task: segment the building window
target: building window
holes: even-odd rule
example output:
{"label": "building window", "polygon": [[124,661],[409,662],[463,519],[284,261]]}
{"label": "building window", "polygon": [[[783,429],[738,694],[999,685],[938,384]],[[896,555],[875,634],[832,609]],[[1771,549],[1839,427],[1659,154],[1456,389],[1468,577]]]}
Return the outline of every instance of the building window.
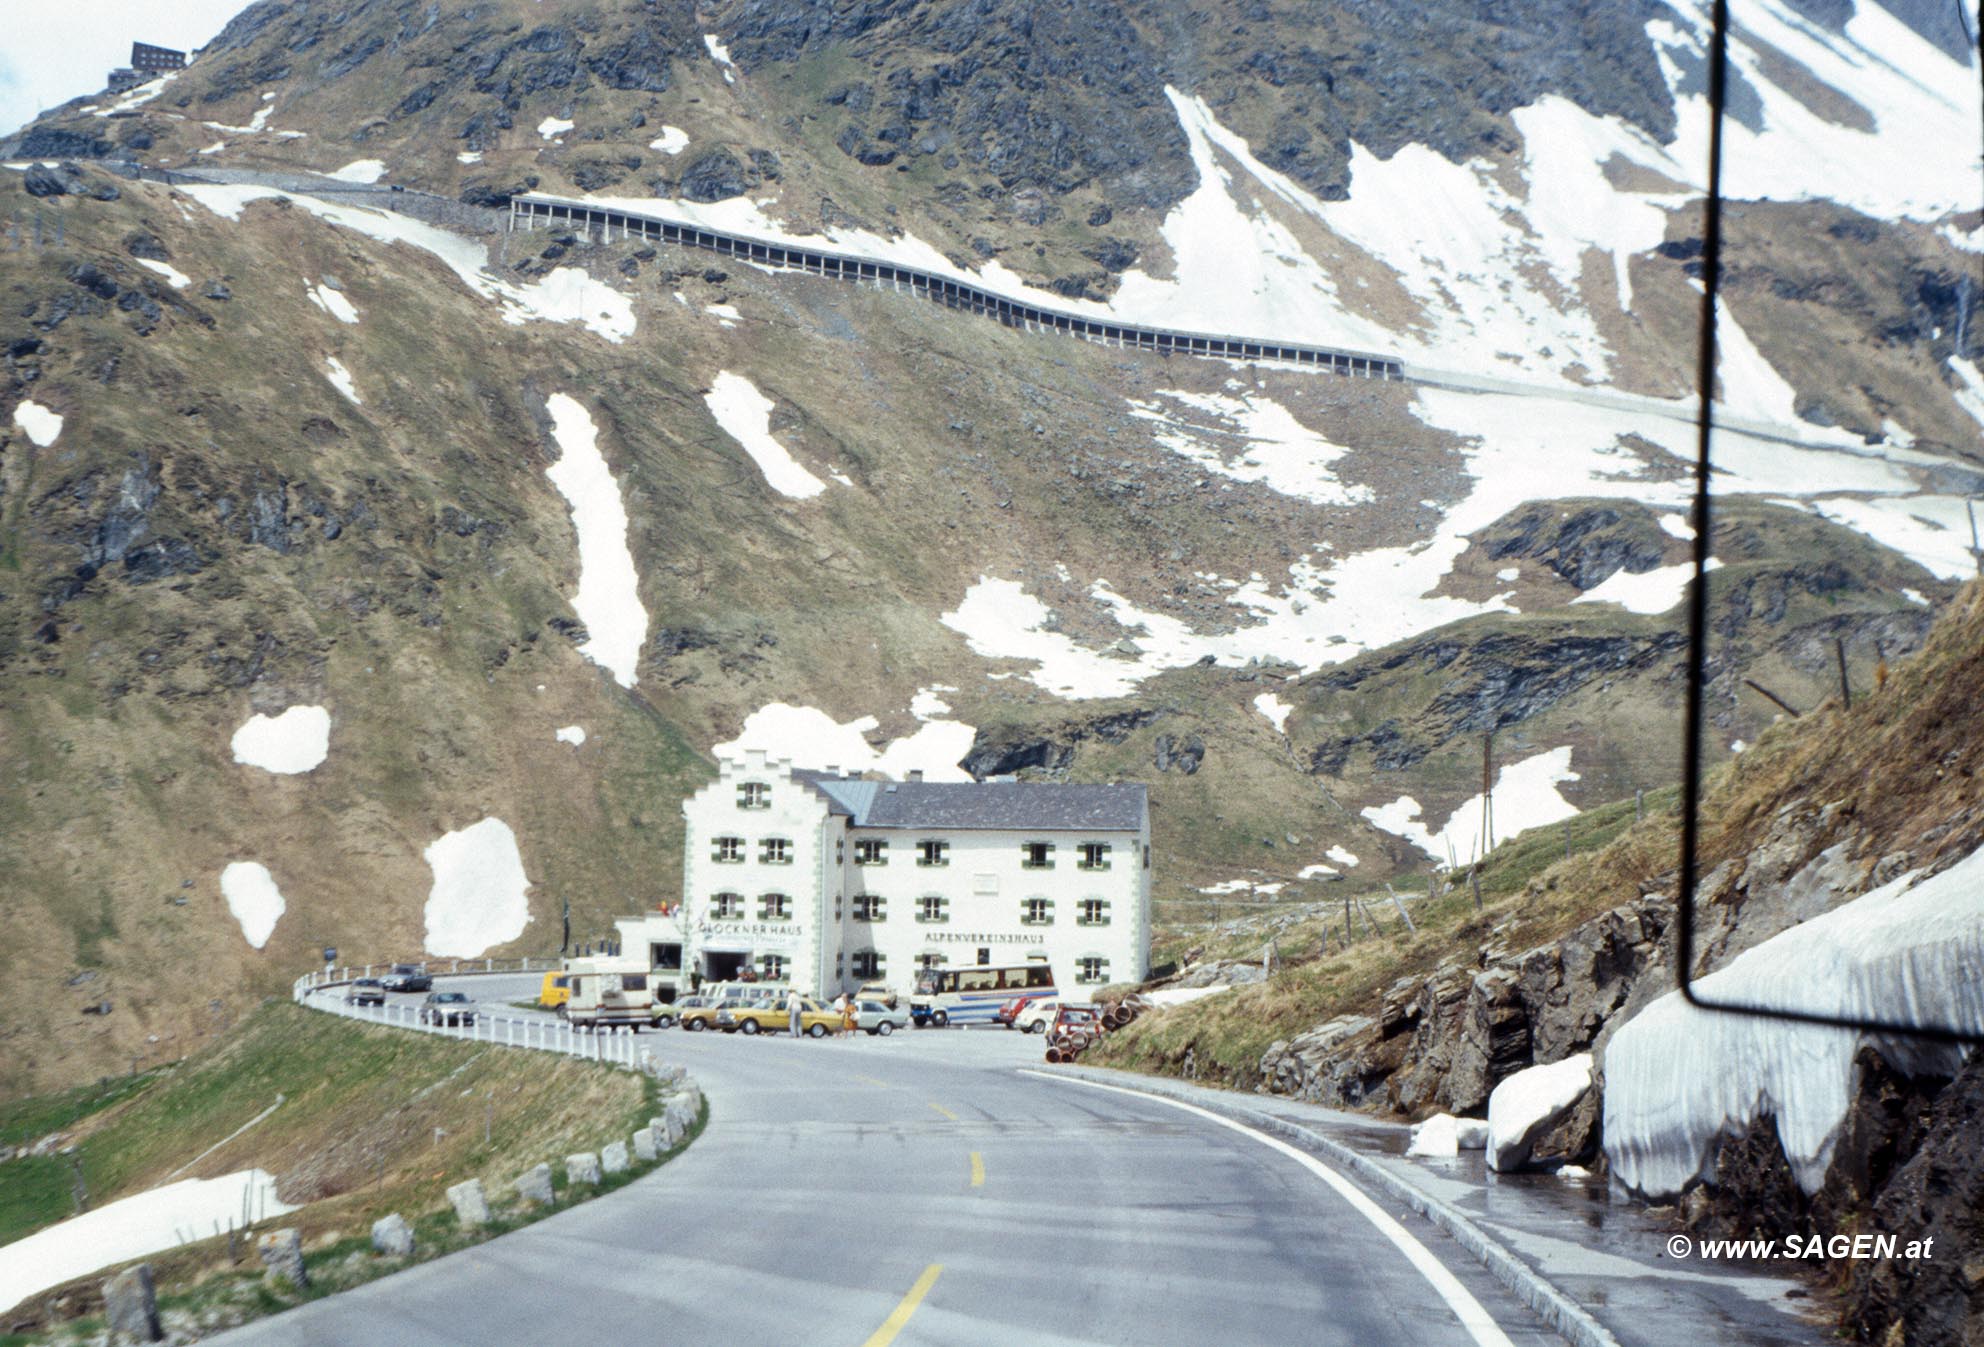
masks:
{"label": "building window", "polygon": [[1104,899],[1091,897],[1080,900],[1077,924],[1084,926],[1105,926],[1109,924],[1109,902]]}
{"label": "building window", "polygon": [[785,956],[774,954],[764,954],[758,960],[762,978],[768,981],[782,981],[786,978],[787,960]]}
{"label": "building window", "polygon": [[857,866],[882,865],[887,864],[887,841],[879,839],[859,839],[855,841],[854,862]]}
{"label": "building window", "polygon": [[1148,844],[1144,844],[1142,848],[1142,863],[1145,870],[1151,869],[1152,853],[1152,847]]}
{"label": "building window", "polygon": [[865,979],[874,979],[882,976],[886,957],[877,951],[868,949],[854,951],[852,958],[852,973],[854,977]]}
{"label": "building window", "polygon": [[882,896],[871,894],[856,895],[853,901],[853,920],[860,922],[880,922],[885,920],[886,899]]}
{"label": "building window", "polygon": [[759,919],[766,921],[786,921],[792,919],[791,900],[787,895],[778,893],[768,893],[760,896]]}
{"label": "building window", "polygon": [[732,836],[720,836],[715,839],[712,859],[719,863],[742,863],[745,858],[745,843],[743,838]]}
{"label": "building window", "polygon": [[939,923],[948,921],[948,898],[937,895],[924,895],[918,899],[916,921],[924,923]]}
{"label": "building window", "polygon": [[922,866],[944,866],[948,864],[948,842],[941,840],[923,840],[918,843],[918,852],[917,865]]}
{"label": "building window", "polygon": [[778,838],[761,839],[760,863],[769,864],[788,864],[792,862],[792,844],[788,839]]}
{"label": "building window", "polygon": [[836,865],[844,864],[845,860],[845,838],[836,838],[835,861]]}
{"label": "building window", "polygon": [[1077,982],[1081,984],[1102,984],[1107,982],[1109,959],[1099,956],[1087,956],[1077,960]]}
{"label": "building window", "polygon": [[737,806],[743,809],[770,809],[770,788],[768,784],[760,782],[745,782],[738,787]]}
{"label": "building window", "polygon": [[1047,925],[1052,923],[1053,915],[1053,903],[1051,899],[1036,896],[1024,899],[1022,903],[1021,918],[1022,923],[1028,925]]}
{"label": "building window", "polygon": [[1092,871],[1110,869],[1110,843],[1081,843],[1078,868]]}
{"label": "building window", "polygon": [[942,968],[947,960],[942,953],[926,952],[917,956],[916,963],[919,972],[929,972]]}
{"label": "building window", "polygon": [[1021,844],[1023,869],[1052,869],[1054,864],[1053,858],[1054,844],[1046,842],[1029,841]]}
{"label": "building window", "polygon": [[711,902],[711,914],[713,918],[727,920],[740,919],[744,916],[745,906],[743,895],[737,893],[726,892],[715,894]]}

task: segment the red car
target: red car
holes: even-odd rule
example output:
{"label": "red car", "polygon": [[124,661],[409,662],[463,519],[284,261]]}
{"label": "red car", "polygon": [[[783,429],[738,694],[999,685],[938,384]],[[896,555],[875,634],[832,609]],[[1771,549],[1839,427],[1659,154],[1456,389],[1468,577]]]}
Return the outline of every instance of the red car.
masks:
{"label": "red car", "polygon": [[1036,1001],[1050,998],[1055,994],[1051,992],[1041,992],[1021,995],[1003,1002],[995,1013],[995,1021],[1008,1028],[1012,1028],[1016,1018],[1026,1006]]}

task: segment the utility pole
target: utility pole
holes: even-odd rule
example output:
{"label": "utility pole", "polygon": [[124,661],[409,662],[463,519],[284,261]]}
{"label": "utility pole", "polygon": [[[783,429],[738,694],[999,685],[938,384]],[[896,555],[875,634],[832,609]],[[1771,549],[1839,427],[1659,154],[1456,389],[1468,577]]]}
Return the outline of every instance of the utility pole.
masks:
{"label": "utility pole", "polygon": [[1835,637],[1835,649],[1843,708],[1850,711],[1852,703],[1845,656],[1843,638]]}
{"label": "utility pole", "polygon": [[1482,779],[1482,794],[1481,855],[1485,856],[1493,847],[1492,782],[1492,746],[1493,728],[1484,733]]}

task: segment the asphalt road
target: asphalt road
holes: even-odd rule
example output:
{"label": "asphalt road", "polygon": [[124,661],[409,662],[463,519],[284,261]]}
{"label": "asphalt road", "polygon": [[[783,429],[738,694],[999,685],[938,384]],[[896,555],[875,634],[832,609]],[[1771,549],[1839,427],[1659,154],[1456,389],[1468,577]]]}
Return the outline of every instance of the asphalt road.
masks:
{"label": "asphalt road", "polygon": [[[625,1338],[644,1347],[737,1342],[762,1347],[932,1347],[1208,1344],[1554,1344],[1537,1318],[1430,1224],[1346,1189],[1312,1157],[1173,1104],[1038,1074],[1041,1039],[995,1030],[921,1032],[820,1041],[669,1031],[642,1037],[661,1059],[685,1064],[710,1097],[711,1125],[684,1155],[631,1186],[482,1245],[215,1338],[228,1344],[538,1344]],[[530,992],[490,978],[471,993],[491,1008]]]}

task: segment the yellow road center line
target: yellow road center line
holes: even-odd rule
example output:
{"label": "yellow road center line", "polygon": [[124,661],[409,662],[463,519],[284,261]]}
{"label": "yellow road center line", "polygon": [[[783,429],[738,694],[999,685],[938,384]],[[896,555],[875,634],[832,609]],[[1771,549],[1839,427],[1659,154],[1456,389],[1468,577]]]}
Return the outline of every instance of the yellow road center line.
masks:
{"label": "yellow road center line", "polygon": [[853,1078],[883,1088],[889,1088],[888,1082],[879,1079],[870,1075],[856,1073]]}
{"label": "yellow road center line", "polygon": [[983,1187],[985,1179],[985,1169],[982,1154],[973,1151],[970,1155],[971,1174],[970,1185],[975,1188]]}
{"label": "yellow road center line", "polygon": [[936,1281],[943,1269],[941,1265],[934,1264],[927,1267],[912,1287],[878,1329],[863,1342],[862,1347],[888,1347],[904,1327]]}
{"label": "yellow road center line", "polygon": [[952,1121],[957,1121],[957,1115],[933,1101],[926,1101],[930,1108],[947,1120]]}

